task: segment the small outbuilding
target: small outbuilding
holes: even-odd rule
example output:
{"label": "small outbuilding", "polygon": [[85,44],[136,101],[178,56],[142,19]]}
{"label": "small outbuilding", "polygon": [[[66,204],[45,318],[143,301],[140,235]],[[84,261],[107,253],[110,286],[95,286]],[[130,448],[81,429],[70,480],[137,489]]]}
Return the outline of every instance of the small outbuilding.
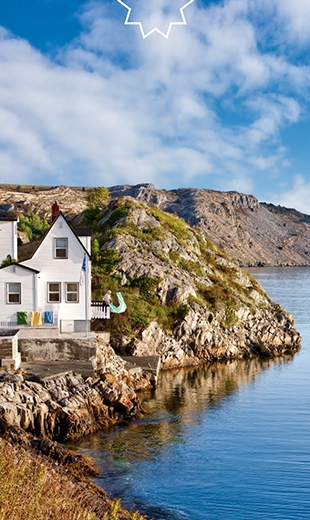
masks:
{"label": "small outbuilding", "polygon": [[12,365],[15,370],[20,367],[21,359],[21,355],[18,351],[18,337],[19,329],[0,329],[0,362],[2,367],[7,366],[11,367]]}

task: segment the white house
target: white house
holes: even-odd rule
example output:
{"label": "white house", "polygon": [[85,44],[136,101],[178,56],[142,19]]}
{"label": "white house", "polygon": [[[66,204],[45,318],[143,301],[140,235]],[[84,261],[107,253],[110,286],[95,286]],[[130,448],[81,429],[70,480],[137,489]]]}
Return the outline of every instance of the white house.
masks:
{"label": "white house", "polygon": [[[58,328],[60,332],[86,332],[90,331],[91,309],[91,267],[90,246],[91,234],[90,230],[81,230],[81,237],[68,223],[60,211],[48,231],[44,235],[34,253],[29,259],[0,268],[0,326],[3,330],[9,327],[36,328]],[[10,232],[17,238],[13,225]],[[12,248],[9,254],[16,258],[18,254],[11,254]],[[4,250],[1,244],[1,252]]]}
{"label": "white house", "polygon": [[9,256],[12,258],[17,259],[17,226],[18,218],[12,218],[0,217],[0,264]]}

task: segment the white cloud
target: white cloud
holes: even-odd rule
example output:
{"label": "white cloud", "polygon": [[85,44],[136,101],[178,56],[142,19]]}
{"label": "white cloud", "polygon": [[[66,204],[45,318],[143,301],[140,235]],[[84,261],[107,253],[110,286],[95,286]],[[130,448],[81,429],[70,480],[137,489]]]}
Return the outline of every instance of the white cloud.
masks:
{"label": "white cloud", "polygon": [[31,182],[37,181],[55,184],[110,185],[123,183],[153,182],[159,187],[205,184],[206,188],[212,175],[221,189],[237,189],[252,190],[265,171],[274,174],[284,165],[288,151],[281,146],[281,131],[288,125],[298,122],[302,109],[302,93],[309,77],[309,68],[290,64],[285,57],[263,52],[259,47],[255,28],[248,17],[249,9],[247,0],[228,0],[223,4],[201,9],[197,3],[191,4],[186,12],[188,26],[174,27],[168,41],[155,34],[143,41],[137,26],[124,26],[118,4],[89,3],[81,18],[85,29],[79,37],[60,51],[56,61],[43,56],[26,42],[2,31],[0,37],[0,167],[2,181]]}
{"label": "white cloud", "polygon": [[278,16],[279,23],[285,32],[286,36],[290,36],[291,39],[302,44],[310,41],[310,2],[307,0],[268,0],[269,4],[275,8]]}
{"label": "white cloud", "polygon": [[271,194],[271,199],[273,203],[289,208],[294,208],[303,213],[309,214],[310,183],[305,180],[303,176],[297,175],[294,179],[294,183],[292,188],[285,192],[280,195],[276,193]]}

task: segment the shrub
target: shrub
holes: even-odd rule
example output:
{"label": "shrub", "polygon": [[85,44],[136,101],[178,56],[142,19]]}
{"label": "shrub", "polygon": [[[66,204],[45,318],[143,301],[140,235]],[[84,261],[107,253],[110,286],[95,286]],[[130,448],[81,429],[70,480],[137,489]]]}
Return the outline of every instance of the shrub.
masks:
{"label": "shrub", "polygon": [[40,237],[49,227],[49,224],[46,219],[42,219],[31,211],[28,211],[27,215],[20,215],[18,225],[17,223],[18,230],[19,230],[25,233],[27,237],[30,241]]}
{"label": "shrub", "polygon": [[109,191],[107,188],[103,187],[94,187],[96,188],[91,188],[87,190],[87,205],[89,209],[96,209],[100,210],[104,209],[110,196]]}

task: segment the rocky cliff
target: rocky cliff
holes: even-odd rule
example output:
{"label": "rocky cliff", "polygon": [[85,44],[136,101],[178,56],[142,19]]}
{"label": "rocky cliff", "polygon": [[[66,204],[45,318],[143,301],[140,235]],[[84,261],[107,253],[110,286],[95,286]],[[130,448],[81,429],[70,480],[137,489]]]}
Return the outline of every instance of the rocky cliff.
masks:
{"label": "rocky cliff", "polygon": [[118,421],[133,419],[141,416],[141,406],[134,391],[123,380],[108,372],[100,378],[85,378],[78,374],[70,373],[39,381],[26,380],[21,374],[14,374],[0,370],[0,433],[11,427],[17,427],[37,435],[61,442],[76,439],[82,436],[110,426]]}
{"label": "rocky cliff", "polygon": [[306,215],[294,210],[259,202],[254,196],[241,194],[236,192],[222,192],[205,189],[185,188],[168,191],[164,190],[157,190],[152,184],[143,184],[135,186],[117,186],[110,188],[111,195],[117,197],[130,196],[149,205],[155,205],[165,211],[176,214],[213,241],[218,246],[223,249],[242,266],[281,265],[310,265],[310,216]]}
{"label": "rocky cliff", "polygon": [[[151,184],[134,186],[121,186],[110,188],[111,199],[107,204],[88,215],[94,228],[93,269],[93,298],[101,299],[108,286],[115,292],[121,290],[128,304],[127,315],[114,317],[109,324],[113,345],[122,351],[137,354],[156,354],[162,357],[164,367],[179,366],[218,359],[252,356],[257,353],[278,354],[288,350],[295,351],[300,343],[300,337],[293,327],[293,319],[269,299],[251,277],[239,269],[237,264],[294,264],[307,263],[309,228],[309,218],[294,211],[261,204],[252,196],[232,192],[224,193],[198,189],[158,190]],[[31,209],[46,217],[55,197],[67,214],[81,222],[87,203],[87,190],[81,188],[55,187],[51,188],[2,186],[1,202],[11,205],[11,209]],[[233,262],[223,249],[236,258]]]}
{"label": "rocky cliff", "polygon": [[106,326],[110,327],[112,345],[117,351],[138,355],[159,355],[162,360],[162,368],[169,368],[197,364],[204,361],[249,357],[259,354],[271,356],[295,351],[299,348],[300,336],[295,330],[293,318],[278,305],[271,301],[253,278],[243,271],[209,240],[204,235],[188,225],[181,219],[160,210],[156,207],[146,205],[129,196],[118,200],[113,200],[99,218],[96,235],[101,244],[101,250],[94,262],[93,279],[96,294],[100,297],[100,293],[107,284],[115,291],[121,290],[128,304],[128,309],[124,316],[114,316]]}

